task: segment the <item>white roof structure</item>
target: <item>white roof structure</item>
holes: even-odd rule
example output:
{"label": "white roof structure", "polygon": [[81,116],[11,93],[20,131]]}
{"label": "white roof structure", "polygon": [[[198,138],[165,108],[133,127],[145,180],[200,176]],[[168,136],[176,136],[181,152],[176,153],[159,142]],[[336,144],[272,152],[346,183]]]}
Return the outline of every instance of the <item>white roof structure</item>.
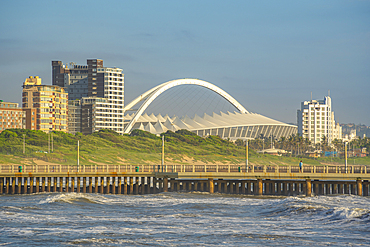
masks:
{"label": "white roof structure", "polygon": [[[283,123],[258,114],[249,112],[229,94],[220,88],[208,82],[196,79],[179,79],[164,83],[153,88],[144,93],[125,106],[124,111],[130,111],[132,107],[143,101],[143,102],[136,112],[130,115],[128,114],[124,116],[125,128],[124,133],[129,133],[134,129],[139,129],[148,131],[154,134],[159,134],[169,130],[174,131],[182,129],[186,129],[195,133],[200,136],[217,135],[222,138],[234,140],[237,139],[253,139],[262,135],[266,137],[273,136],[277,139],[281,137],[288,137],[293,134],[297,134],[297,126]],[[158,115],[143,113],[154,100],[158,96],[165,91],[171,88],[180,85],[195,85],[207,88],[217,93],[225,99],[236,108],[239,112],[229,113],[231,112],[217,114],[213,112],[212,116],[206,114],[202,117],[196,115],[192,118],[186,116],[182,117],[174,116],[173,117]]]}
{"label": "white roof structure", "polygon": [[[223,138],[230,138],[231,140],[240,139],[253,139],[261,136],[261,134],[266,137],[273,135],[277,140],[281,137],[286,137],[297,133],[297,126],[286,124],[255,113],[229,113],[221,113],[219,114],[213,113],[212,116],[205,114],[202,118],[196,115],[192,118],[186,116],[182,118],[177,117],[171,118],[169,117],[165,118],[159,114],[155,116],[150,114],[150,121],[146,114],[139,117],[134,126],[133,129],[139,129],[148,131],[154,134],[160,134],[170,130],[174,132],[181,129],[186,129],[195,133],[201,136],[213,135],[217,135]],[[132,115],[125,115],[125,122],[131,121],[133,117]]]}

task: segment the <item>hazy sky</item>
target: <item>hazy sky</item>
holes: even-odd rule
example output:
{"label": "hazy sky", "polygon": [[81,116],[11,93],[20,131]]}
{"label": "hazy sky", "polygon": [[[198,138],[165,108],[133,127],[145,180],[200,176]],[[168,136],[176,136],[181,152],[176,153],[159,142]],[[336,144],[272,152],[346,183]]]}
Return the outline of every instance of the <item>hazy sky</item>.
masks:
{"label": "hazy sky", "polygon": [[311,91],[314,99],[323,99],[330,89],[336,120],[340,123],[370,124],[370,1],[245,1],[218,1],[214,0],[178,1],[12,1],[0,0],[0,99],[13,102],[21,102],[22,82],[30,75],[39,75],[43,80],[43,84],[51,84],[51,60],[86,64],[86,58],[103,58],[105,66],[123,68],[125,75],[125,99],[126,103],[142,92],[156,85],[176,78],[199,78],[210,82],[224,89],[249,110],[285,122],[296,123],[296,113],[302,101],[309,100]]}

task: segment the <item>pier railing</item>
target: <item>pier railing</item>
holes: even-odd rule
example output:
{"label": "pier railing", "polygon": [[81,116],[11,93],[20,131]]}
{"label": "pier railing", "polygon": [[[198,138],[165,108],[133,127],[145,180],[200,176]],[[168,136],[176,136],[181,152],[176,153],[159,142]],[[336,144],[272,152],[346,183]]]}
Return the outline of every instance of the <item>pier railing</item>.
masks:
{"label": "pier railing", "polygon": [[225,164],[220,165],[216,164],[204,165],[183,165],[178,164],[174,165],[166,165],[162,166],[158,165],[83,165],[78,167],[75,165],[12,165],[0,165],[0,174],[5,173],[77,173],[106,173],[141,172],[188,173],[205,173],[209,172],[216,173],[294,173],[315,174],[319,173],[324,174],[342,173],[357,174],[369,174],[370,166],[360,165],[355,165],[347,166],[347,172],[345,166],[304,166],[302,170],[300,170],[299,166],[282,166],[277,165],[271,166],[267,165],[259,166],[250,165],[247,167],[245,166]]}

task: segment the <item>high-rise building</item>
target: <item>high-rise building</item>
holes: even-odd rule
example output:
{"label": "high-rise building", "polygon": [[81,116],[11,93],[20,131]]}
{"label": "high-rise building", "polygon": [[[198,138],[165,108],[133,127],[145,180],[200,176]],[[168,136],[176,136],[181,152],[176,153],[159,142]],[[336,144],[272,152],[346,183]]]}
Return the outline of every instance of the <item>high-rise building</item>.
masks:
{"label": "high-rise building", "polygon": [[[70,69],[60,61],[52,61],[53,75],[53,85],[63,85],[69,93],[69,100],[75,100],[80,99],[81,114],[81,132],[86,134],[103,129],[111,129],[123,135],[124,125],[123,119],[124,115],[123,111],[124,105],[124,75],[121,69],[104,67],[102,59],[87,59],[87,66],[70,63]],[[70,125],[70,133],[75,132],[78,119],[74,118]],[[73,117],[75,113],[69,112],[69,118]],[[77,111],[77,105],[74,105],[74,111]]]}
{"label": "high-rise building", "polygon": [[74,100],[68,100],[68,133],[75,134],[78,132],[82,132],[81,129],[81,100],[76,100],[78,99]]}
{"label": "high-rise building", "polygon": [[322,142],[324,137],[329,144],[335,139],[342,139],[341,126],[337,123],[335,123],[334,117],[334,113],[332,110],[331,99],[328,95],[322,100],[314,100],[301,102],[301,109],[297,111],[297,115],[298,133],[302,135],[303,138],[308,138],[312,144],[316,144]]}
{"label": "high-rise building", "polygon": [[22,110],[22,108],[18,107],[18,103],[4,102],[0,99],[0,132],[1,132],[6,129],[12,129],[17,128],[21,129],[25,128],[24,121],[25,114]]}
{"label": "high-rise building", "polygon": [[68,92],[69,100],[73,100],[80,99],[88,96],[88,65],[77,65],[74,63],[69,63],[70,66],[65,65],[60,61],[52,61],[52,84],[57,86],[64,87],[67,92]]}
{"label": "high-rise building", "polygon": [[68,109],[68,95],[64,88],[62,87],[50,85],[41,85],[41,80],[38,76],[34,77],[30,76],[23,84],[22,101],[22,107],[26,114],[26,128],[29,129],[41,130],[45,132],[55,131],[61,131],[68,132],[68,127],[67,123],[68,119],[67,113]]}

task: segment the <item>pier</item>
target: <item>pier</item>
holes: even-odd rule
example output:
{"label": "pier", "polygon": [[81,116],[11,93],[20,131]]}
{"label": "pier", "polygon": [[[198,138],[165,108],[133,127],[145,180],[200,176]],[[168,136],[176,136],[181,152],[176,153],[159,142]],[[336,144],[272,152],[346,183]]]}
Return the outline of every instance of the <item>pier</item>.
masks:
{"label": "pier", "polygon": [[368,166],[315,166],[306,166],[301,170],[296,166],[253,166],[243,167],[236,165],[162,165],[94,165],[90,166],[46,165],[0,165],[0,194],[28,194],[44,192],[66,192],[112,194],[136,195],[141,194],[150,194],[164,192],[191,191],[251,195],[278,195],[287,196],[304,195],[308,196],[315,195],[350,194],[361,196],[368,196],[370,175]]}

